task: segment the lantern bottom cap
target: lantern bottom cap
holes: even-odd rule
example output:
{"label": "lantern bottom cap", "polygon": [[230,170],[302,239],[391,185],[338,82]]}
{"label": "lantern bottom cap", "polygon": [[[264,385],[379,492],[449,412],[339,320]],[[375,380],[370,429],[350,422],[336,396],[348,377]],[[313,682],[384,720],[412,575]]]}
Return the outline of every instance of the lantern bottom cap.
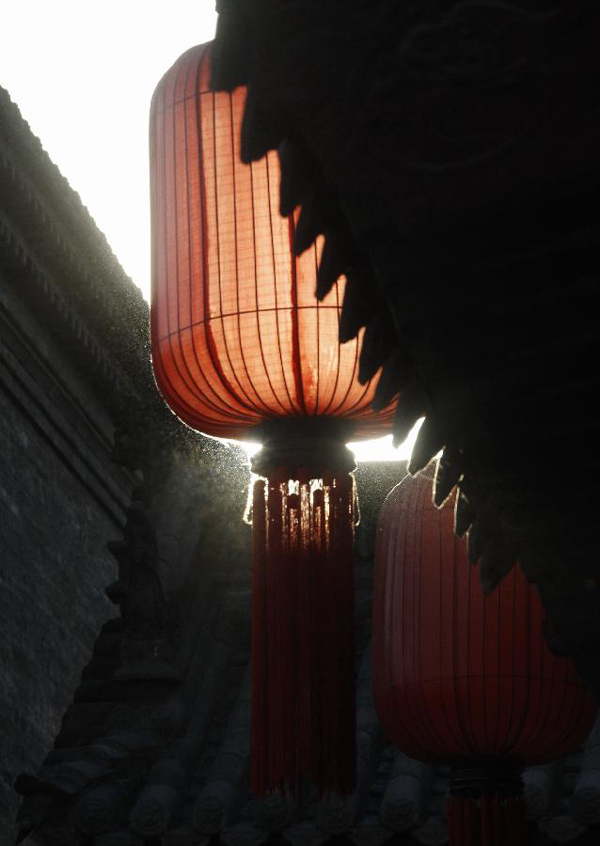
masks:
{"label": "lantern bottom cap", "polygon": [[504,797],[508,797],[521,795],[523,791],[523,784],[521,776],[524,767],[520,762],[512,760],[490,758],[457,765],[452,768],[450,782],[450,795],[455,797],[462,796],[479,796],[484,793],[496,793]]}
{"label": "lantern bottom cap", "polygon": [[284,418],[263,423],[254,432],[264,446],[252,459],[252,471],[264,476],[275,467],[308,467],[317,475],[324,469],[335,472],[351,472],[356,466],[354,455],[345,442],[352,436],[353,426],[350,421],[329,417],[301,417],[297,418]]}

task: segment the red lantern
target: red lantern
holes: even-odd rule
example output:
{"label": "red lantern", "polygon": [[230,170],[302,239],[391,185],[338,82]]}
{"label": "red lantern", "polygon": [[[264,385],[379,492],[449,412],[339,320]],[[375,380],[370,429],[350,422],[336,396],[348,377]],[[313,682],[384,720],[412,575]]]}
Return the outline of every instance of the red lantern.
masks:
{"label": "red lantern", "polygon": [[453,767],[448,812],[450,843],[490,846],[525,843],[525,818],[520,775],[523,766],[547,763],[577,748],[589,733],[598,707],[593,697],[583,688],[570,661],[550,653],[543,636],[544,612],[537,593],[517,566],[488,597],[483,596],[477,570],[469,565],[465,540],[454,536],[452,502],[437,510],[432,503],[430,474],[406,479],[391,492],[383,506],[378,529],[374,605],[373,665],[376,707],[386,732],[404,753],[415,759]]}
{"label": "red lantern", "polygon": [[153,97],[150,134],[153,250],[152,255],[152,356],[157,383],[166,401],[182,420],[205,434],[265,442],[253,469],[268,480],[257,482],[254,490],[253,661],[252,783],[257,793],[295,783],[307,775],[323,790],[351,791],[353,784],[355,730],[352,645],[353,581],[351,554],[353,522],[352,456],[343,444],[349,439],[374,436],[388,429],[392,410],[376,416],[370,408],[375,386],[358,384],[358,341],[339,346],[338,333],[344,278],[320,304],[314,296],[321,245],[307,249],[298,259],[292,248],[297,217],[282,218],[278,215],[280,170],[276,153],[250,165],[241,164],[240,128],[246,93],[241,88],[229,94],[209,90],[209,53],[206,45],[185,52],[161,81]]}

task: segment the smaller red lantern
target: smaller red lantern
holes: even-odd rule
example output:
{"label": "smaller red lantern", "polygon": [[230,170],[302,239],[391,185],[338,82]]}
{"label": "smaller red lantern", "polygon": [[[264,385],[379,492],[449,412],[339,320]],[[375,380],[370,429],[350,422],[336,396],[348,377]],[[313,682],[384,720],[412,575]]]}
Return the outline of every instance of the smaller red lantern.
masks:
{"label": "smaller red lantern", "polygon": [[577,748],[589,733],[598,707],[593,697],[583,688],[570,661],[550,653],[543,636],[544,612],[537,592],[517,566],[490,595],[484,598],[476,568],[469,566],[466,541],[453,535],[453,502],[437,510],[431,499],[431,472],[416,478],[407,478],[391,492],[383,506],[378,529],[374,605],[373,665],[375,702],[383,726],[395,744],[407,755],[431,763],[451,765],[452,771],[448,816],[450,844],[492,846],[525,843],[525,814],[520,774],[524,766],[547,763]]}

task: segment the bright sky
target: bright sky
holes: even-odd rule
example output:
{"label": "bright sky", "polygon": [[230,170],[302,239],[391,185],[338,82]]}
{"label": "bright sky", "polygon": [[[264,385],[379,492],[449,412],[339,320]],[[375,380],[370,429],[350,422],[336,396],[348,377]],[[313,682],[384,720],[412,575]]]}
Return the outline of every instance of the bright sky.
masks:
{"label": "bright sky", "polygon": [[[104,234],[125,270],[148,298],[150,274],[148,160],[148,113],[151,96],[158,81],[183,51],[194,45],[212,39],[216,22],[213,0],[106,0],[101,4],[87,0],[14,0],[3,7],[0,31],[0,85],[7,90],[43,146],[77,192]],[[358,460],[390,460],[409,457],[411,437],[397,450],[392,450],[390,438],[361,445],[356,451]]]}
{"label": "bright sky", "polygon": [[0,34],[0,85],[6,88],[48,153],[77,192],[106,237],[127,273],[148,297],[149,283],[148,113],[151,96],[158,81],[180,54],[193,45],[213,39],[216,21],[213,0],[105,0],[101,4],[84,0],[15,0],[2,7]]}

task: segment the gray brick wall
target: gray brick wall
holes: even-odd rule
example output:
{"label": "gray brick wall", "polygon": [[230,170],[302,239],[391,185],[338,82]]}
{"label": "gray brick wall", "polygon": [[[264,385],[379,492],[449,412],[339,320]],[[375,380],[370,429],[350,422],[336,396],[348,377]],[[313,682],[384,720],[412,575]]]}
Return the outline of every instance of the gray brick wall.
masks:
{"label": "gray brick wall", "polygon": [[12,845],[12,820],[18,801],[11,785],[20,770],[36,770],[51,747],[102,623],[117,612],[103,593],[118,571],[105,543],[121,536],[133,481],[130,474],[110,461],[114,430],[132,408],[145,425],[144,413],[156,410],[157,399],[148,362],[148,305],[126,275],[81,202],[35,138],[6,91],[0,88],[0,846]]}
{"label": "gray brick wall", "polygon": [[12,822],[19,801],[11,786],[20,770],[36,770],[51,746],[102,622],[116,614],[103,589],[116,577],[116,563],[105,547],[107,541],[120,536],[131,485],[130,477],[110,461],[112,422],[98,398],[93,399],[93,387],[80,378],[68,356],[9,296],[11,280],[0,276],[0,527],[0,846],[13,843]]}

